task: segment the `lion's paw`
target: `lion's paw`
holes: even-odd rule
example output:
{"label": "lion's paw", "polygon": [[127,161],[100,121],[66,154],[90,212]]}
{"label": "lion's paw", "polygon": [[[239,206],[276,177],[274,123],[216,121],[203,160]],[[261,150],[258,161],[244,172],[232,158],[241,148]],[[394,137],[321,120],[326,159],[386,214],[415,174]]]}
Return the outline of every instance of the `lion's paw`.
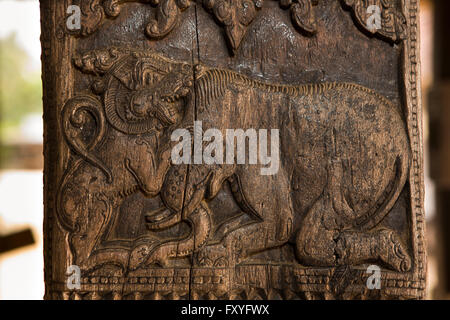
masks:
{"label": "lion's paw", "polygon": [[406,272],[410,270],[412,265],[411,259],[408,254],[407,251],[402,244],[399,238],[394,231],[388,230],[382,230],[378,233],[380,246],[378,254],[380,259],[388,265],[397,271],[402,272]]}

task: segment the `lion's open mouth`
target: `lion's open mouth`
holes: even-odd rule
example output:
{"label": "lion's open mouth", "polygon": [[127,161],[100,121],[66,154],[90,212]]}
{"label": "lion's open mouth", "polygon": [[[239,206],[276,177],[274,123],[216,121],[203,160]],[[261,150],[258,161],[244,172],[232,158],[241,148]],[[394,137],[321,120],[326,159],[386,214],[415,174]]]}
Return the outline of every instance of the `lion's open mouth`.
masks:
{"label": "lion's open mouth", "polygon": [[145,219],[147,223],[147,228],[150,230],[159,230],[173,226],[181,221],[181,213],[174,212],[169,209],[165,207],[162,207],[155,210],[149,212],[145,214]]}

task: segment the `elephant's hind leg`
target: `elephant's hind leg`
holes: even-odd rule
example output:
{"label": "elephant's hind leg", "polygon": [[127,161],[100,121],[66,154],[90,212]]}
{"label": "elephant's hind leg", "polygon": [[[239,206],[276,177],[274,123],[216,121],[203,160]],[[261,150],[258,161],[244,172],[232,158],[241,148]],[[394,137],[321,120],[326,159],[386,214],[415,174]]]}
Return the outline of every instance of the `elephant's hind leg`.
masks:
{"label": "elephant's hind leg", "polygon": [[406,250],[398,237],[394,231],[387,229],[382,229],[370,232],[352,231],[348,230],[342,231],[337,222],[332,219],[336,215],[330,214],[333,209],[327,196],[322,196],[312,207],[307,214],[297,235],[296,242],[296,251],[298,260],[304,265],[320,267],[342,265],[358,265],[366,263],[374,263],[379,262],[391,269],[401,272],[407,272],[411,267],[411,260]]}
{"label": "elephant's hind leg", "polygon": [[298,259],[302,264],[312,266],[334,266],[336,262],[335,250],[336,246],[335,240],[338,235],[337,227],[335,222],[328,219],[329,211],[331,208],[329,198],[323,195],[317,200],[308,212],[302,223],[302,225],[296,237],[296,254]]}

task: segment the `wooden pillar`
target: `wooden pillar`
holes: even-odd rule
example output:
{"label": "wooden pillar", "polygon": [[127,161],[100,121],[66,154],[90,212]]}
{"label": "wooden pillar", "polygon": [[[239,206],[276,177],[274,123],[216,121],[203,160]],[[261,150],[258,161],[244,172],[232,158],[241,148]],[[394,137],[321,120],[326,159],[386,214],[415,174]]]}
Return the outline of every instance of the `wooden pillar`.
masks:
{"label": "wooden pillar", "polygon": [[45,131],[45,274],[47,299],[339,299],[423,298],[425,285],[422,136],[418,15],[418,0],[328,1],[304,0],[295,1],[241,0],[180,1],[162,0],[153,6],[145,1],[41,0]]}

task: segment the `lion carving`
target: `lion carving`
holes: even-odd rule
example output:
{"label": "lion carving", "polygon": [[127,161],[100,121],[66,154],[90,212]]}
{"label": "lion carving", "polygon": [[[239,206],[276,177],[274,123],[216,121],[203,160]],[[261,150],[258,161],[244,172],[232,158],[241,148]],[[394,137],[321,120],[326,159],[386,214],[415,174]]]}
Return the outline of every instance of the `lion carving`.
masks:
{"label": "lion carving", "polygon": [[[394,206],[406,183],[410,160],[409,140],[400,107],[372,90],[353,83],[326,83],[290,86],[254,80],[232,71],[173,61],[154,53],[130,51],[115,48],[95,51],[75,56],[74,63],[81,71],[102,77],[94,85],[95,96],[91,94],[69,100],[63,110],[62,124],[68,145],[78,158],[62,179],[58,203],[58,217],[61,225],[68,231],[74,258],[87,271],[105,264],[117,264],[130,270],[165,264],[171,259],[195,255],[197,264],[209,267],[238,265],[255,253],[293,243],[298,263],[305,266],[326,267],[361,264],[376,261],[393,270],[405,272],[411,268],[411,259],[401,237],[391,230],[379,225]],[[280,132],[280,168],[276,175],[260,176],[258,165],[243,164],[227,165],[176,165],[171,162],[170,153],[172,147],[171,134],[176,128],[191,128],[194,120],[202,121],[204,129],[263,129],[278,128]],[[139,191],[148,197],[160,196],[164,205],[145,216],[148,232],[169,228],[184,221],[189,224],[191,231],[187,237],[165,241],[150,238],[138,239],[132,248],[102,248],[99,244],[108,221],[125,196]],[[228,183],[239,206],[245,214],[213,228],[208,200],[215,198],[224,183]],[[92,127],[87,136],[80,133],[84,127]]]}

